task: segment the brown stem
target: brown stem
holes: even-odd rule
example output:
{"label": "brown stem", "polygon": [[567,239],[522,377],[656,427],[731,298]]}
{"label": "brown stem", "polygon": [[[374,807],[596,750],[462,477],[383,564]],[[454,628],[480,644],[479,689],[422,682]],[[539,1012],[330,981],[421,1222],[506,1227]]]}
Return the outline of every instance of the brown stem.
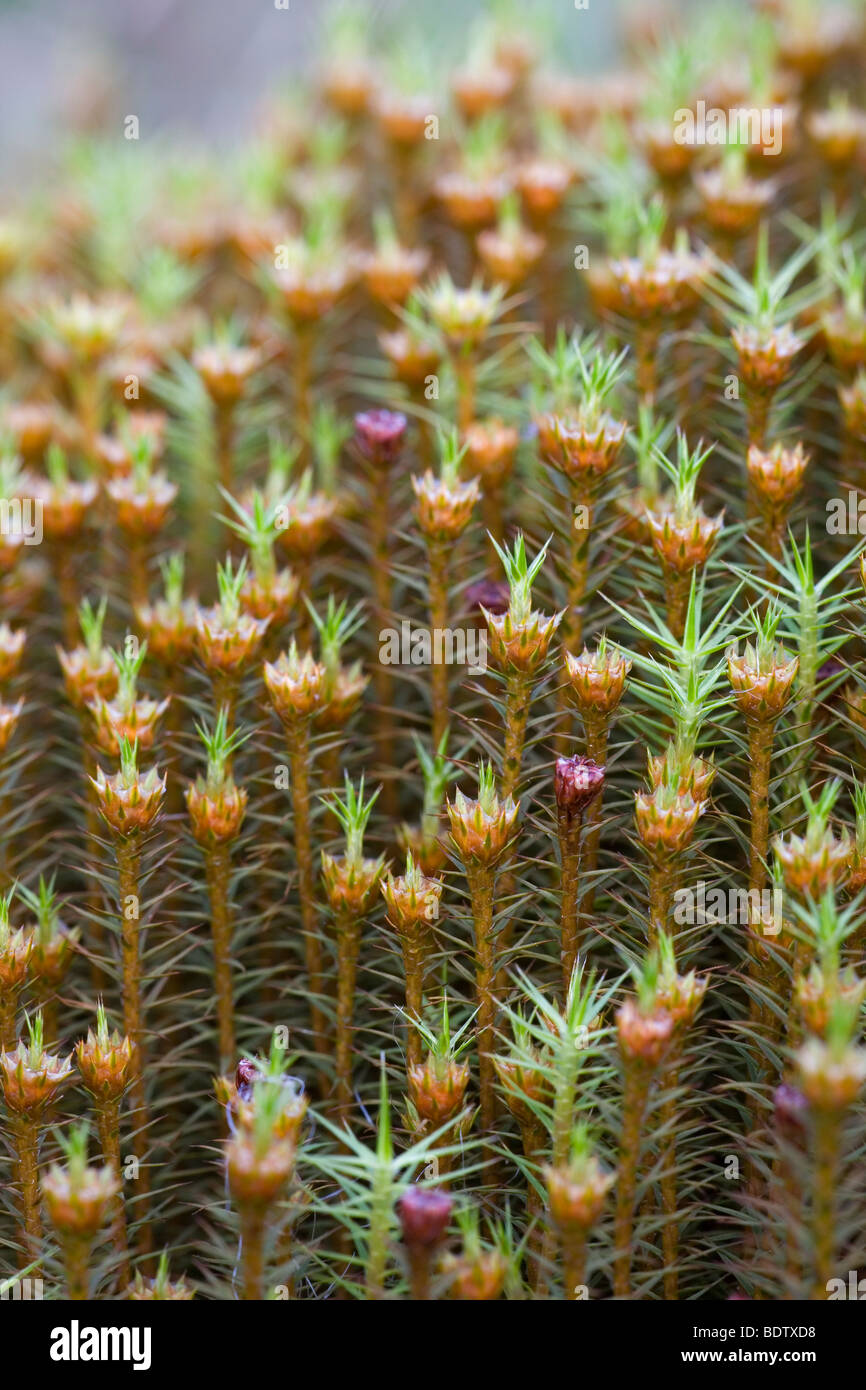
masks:
{"label": "brown stem", "polygon": [[294,837],[308,988],[310,996],[311,1025],[314,1048],[319,1055],[328,1055],[326,1022],[319,1003],[325,990],[321,940],[318,931],[314,881],[309,778],[310,756],[310,731],[308,722],[301,720],[286,731],[292,784],[293,818]]}
{"label": "brown stem", "polygon": [[[391,625],[390,521],[389,495],[390,481],[387,470],[379,469],[374,476],[369,502],[374,594],[374,616],[380,632]],[[377,725],[376,738],[380,765],[389,772],[393,765],[393,748],[394,716],[393,710],[394,684],[390,666],[380,660],[376,664],[374,674]],[[385,776],[381,795],[383,811],[390,819],[397,815],[396,783],[391,776]]]}
{"label": "brown stem", "polygon": [[[593,910],[595,889],[593,877],[598,865],[602,817],[603,787],[590,803],[585,812],[585,834],[582,847],[581,864],[581,873],[586,885],[580,903],[581,923],[579,929],[580,935]],[[606,720],[587,718],[585,722],[586,734],[586,755],[602,768],[606,764],[608,735]]]}
{"label": "brown stem", "polygon": [[772,397],[759,393],[749,397],[747,404],[747,425],[748,445],[763,448],[765,440],[767,425]]}
{"label": "brown stem", "polygon": [[91,1237],[69,1236],[61,1237],[69,1301],[87,1301],[89,1297],[89,1262],[91,1250]]}
{"label": "brown stem", "polygon": [[242,1253],[242,1291],[241,1296],[244,1301],[261,1301],[264,1295],[264,1237],[265,1225],[263,1213],[257,1208],[243,1207],[240,1212]]}
{"label": "brown stem", "polygon": [[[479,1081],[481,1124],[488,1137],[495,1127],[496,1110],[495,1069],[493,1059],[495,1040],[496,1001],[495,980],[495,959],[496,955],[493,920],[493,899],[494,873],[486,864],[469,864],[466,869],[472,904],[475,951],[477,1018],[476,1031],[479,1060]],[[488,1144],[485,1150],[486,1159],[491,1159],[492,1155]]]}
{"label": "brown stem", "polygon": [[813,1202],[812,1214],[815,1282],[813,1298],[826,1300],[828,1283],[835,1273],[836,1235],[835,1197],[838,1165],[839,1132],[840,1128],[838,1112],[820,1107],[816,1114],[814,1141]]}
{"label": "brown stem", "polygon": [[411,1020],[420,1020],[422,1016],[425,966],[425,957],[424,944],[419,936],[412,937],[407,932],[402,938],[405,981],[406,1011],[410,1020],[407,1030],[407,1066],[411,1068],[422,1064],[422,1039],[420,1033]]}
{"label": "brown stem", "polygon": [[585,1285],[587,1240],[587,1232],[585,1227],[571,1227],[562,1231],[560,1237],[562,1253],[564,1283],[566,1299],[570,1301],[577,1301],[581,1296]]}
{"label": "brown stem", "polygon": [[453,360],[457,389],[457,422],[460,435],[464,434],[472,423],[475,415],[476,369],[475,359],[473,353],[459,352],[454,355]]}
{"label": "brown stem", "polygon": [[129,600],[130,610],[134,617],[138,610],[147,604],[148,594],[147,542],[141,535],[130,535],[128,539],[129,589]]}
{"label": "brown stem", "polygon": [[641,404],[653,407],[656,391],[656,360],[658,341],[658,333],[655,326],[644,326],[638,329],[636,340],[636,384]]}
{"label": "brown stem", "polygon": [[221,487],[227,492],[232,493],[234,479],[235,405],[231,404],[217,404],[215,410],[217,476]]}
{"label": "brown stem", "polygon": [[338,915],[336,924],[337,952],[336,1066],[335,1112],[338,1117],[345,1117],[350,1109],[352,1100],[352,1056],[354,999],[361,938],[361,920],[348,913]]}
{"label": "brown stem", "polygon": [[[130,1116],[133,1126],[133,1151],[138,1163],[138,1190],[144,1209],[149,1191],[149,1169],[146,1162],[149,1121],[144,1075],[144,1036],[139,929],[139,887],[140,851],[136,839],[119,837],[115,841],[118,868],[121,926],[122,984],[124,1031],[132,1043],[130,1074]],[[152,1249],[150,1225],[146,1221],[140,1232],[139,1239],[143,1252]]]}
{"label": "brown stem", "polygon": [[38,1148],[39,1128],[37,1119],[28,1115],[16,1115],[12,1121],[12,1130],[16,1148],[18,1181],[20,1189],[24,1236],[27,1253],[25,1264],[39,1257],[42,1237],[38,1172]]}
{"label": "brown stem", "polygon": [[205,851],[206,877],[210,903],[215,989],[217,1010],[220,1065],[223,1073],[230,1069],[236,1057],[231,956],[233,925],[233,916],[229,896],[231,851],[228,843],[216,843]]}
{"label": "brown stem", "polygon": [[664,580],[667,624],[675,639],[679,642],[683,638],[692,580],[692,570],[682,573],[664,566]]}
{"label": "brown stem", "polygon": [[774,732],[774,724],[770,722],[749,725],[750,793],[750,817],[749,884],[750,890],[760,890],[764,888],[767,878],[766,864],[769,844],[769,784]]}
{"label": "brown stem", "polygon": [[[530,1284],[537,1292],[541,1269],[540,1258],[544,1233],[542,1224],[543,1200],[533,1183],[527,1178],[526,1212],[528,1232],[526,1248],[527,1277]],[[521,1123],[521,1137],[524,1157],[528,1164],[538,1164],[547,1142],[546,1130],[534,1120]]]}
{"label": "brown stem", "polygon": [[[572,522],[570,530],[571,542],[566,575],[567,591],[567,604],[560,631],[563,650],[578,656],[583,640],[583,618],[589,568],[590,544],[595,497],[593,489],[582,483],[572,482],[571,490]],[[564,724],[571,707],[571,701],[568,683],[564,682],[559,691],[559,709]],[[566,751],[566,738],[563,728],[557,741],[561,753]],[[581,508],[586,512],[585,522],[583,515]],[[582,525],[575,525],[579,518]]]}
{"label": "brown stem", "polygon": [[623,1102],[623,1125],[620,1145],[614,1237],[614,1293],[617,1298],[628,1298],[631,1293],[631,1277],[633,1222],[636,1199],[637,1176],[640,1157],[642,1123],[649,1093],[650,1073],[639,1064],[627,1061]]}
{"label": "brown stem", "polygon": [[580,869],[580,846],[583,815],[570,816],[567,811],[559,813],[559,838],[561,858],[561,958],[563,998],[567,998],[570,983],[576,963],[579,944],[578,901]]}
{"label": "brown stem", "polygon": [[[103,1162],[112,1169],[119,1180],[122,1170],[121,1165],[119,1123],[120,1103],[118,1099],[107,1099],[98,1098],[94,1101]],[[112,1242],[120,1258],[119,1277],[121,1290],[127,1287],[129,1280],[128,1243],[125,1210],[122,1196],[119,1191],[113,1200],[112,1229]]]}
{"label": "brown stem", "polygon": [[16,1014],[18,999],[18,991],[0,995],[0,1050],[13,1051],[17,1043]]}
{"label": "brown stem", "polygon": [[[429,591],[432,638],[435,645],[437,632],[443,635],[448,625],[448,548],[442,542],[430,541],[428,545],[429,571]],[[438,662],[434,659],[431,666],[432,724],[432,739],[434,752],[438,749],[449,724],[449,690],[448,667],[444,660]]]}
{"label": "brown stem", "polygon": [[516,795],[521,770],[528,717],[531,703],[532,678],[524,672],[511,670],[508,674],[505,719],[505,736],[501,795],[506,798]]}
{"label": "brown stem", "polygon": [[408,1258],[410,1281],[411,1297],[413,1301],[430,1301],[431,1267],[432,1262],[430,1247],[413,1245],[408,1248]]}
{"label": "brown stem", "polygon": [[[661,1124],[663,1128],[670,1128],[670,1133],[665,1142],[660,1183],[662,1210],[666,1218],[662,1230],[662,1243],[664,1263],[663,1287],[665,1301],[676,1301],[678,1297],[678,1268],[679,1228],[676,1218],[678,1201],[675,1165],[676,1161],[676,1136],[674,1128],[677,1116],[677,1100],[675,1094],[669,1094],[662,1103]],[[675,1044],[668,1080],[669,1091],[675,1092],[679,1077],[678,1058],[679,1046]]]}
{"label": "brown stem", "polygon": [[43,1037],[46,1047],[54,1047],[58,1039],[57,1004],[57,996],[50,986],[40,986],[38,992],[39,1004],[43,1017]]}
{"label": "brown stem", "polygon": [[298,461],[304,465],[309,458],[311,447],[310,441],[312,422],[312,391],[314,332],[313,326],[300,323],[296,325],[295,341],[294,394],[295,431],[300,441],[301,450]]}
{"label": "brown stem", "polygon": [[657,933],[660,928],[666,931],[673,897],[674,877],[674,867],[668,860],[659,861],[654,859],[650,861],[649,874],[649,906],[648,939],[649,946],[653,948],[657,941]]}
{"label": "brown stem", "polygon": [[312,641],[312,619],[304,599],[312,600],[312,559],[310,555],[297,553],[292,559],[292,570],[298,582],[298,590],[294,608],[297,615],[296,638],[299,650],[304,652],[310,649]]}
{"label": "brown stem", "polygon": [[56,539],[53,543],[56,590],[60,597],[62,608],[62,621],[63,645],[68,650],[73,650],[78,642],[78,596],[74,545],[66,541]]}

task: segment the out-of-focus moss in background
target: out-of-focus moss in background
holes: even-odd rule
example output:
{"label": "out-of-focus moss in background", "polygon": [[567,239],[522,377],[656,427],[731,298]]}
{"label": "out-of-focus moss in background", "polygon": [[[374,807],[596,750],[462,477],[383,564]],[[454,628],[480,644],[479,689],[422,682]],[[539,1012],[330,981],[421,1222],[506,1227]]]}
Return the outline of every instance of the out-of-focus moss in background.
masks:
{"label": "out-of-focus moss in background", "polygon": [[[315,59],[332,0],[290,0],[289,10],[277,10],[273,0],[0,0],[0,173],[30,180],[51,161],[53,144],[64,139],[72,124],[94,125],[137,114],[143,137],[169,131],[225,142],[244,134],[264,94],[280,81],[281,74],[307,69]],[[572,0],[525,0],[515,9],[526,25],[554,25],[556,58],[564,68],[590,73],[615,53],[617,20],[623,10],[641,5],[642,0],[589,0],[589,9],[577,11]],[[440,50],[459,60],[474,22],[489,10],[485,0],[367,0],[371,34],[399,20],[390,38],[384,38],[379,50],[387,57],[406,36],[432,54]]]}

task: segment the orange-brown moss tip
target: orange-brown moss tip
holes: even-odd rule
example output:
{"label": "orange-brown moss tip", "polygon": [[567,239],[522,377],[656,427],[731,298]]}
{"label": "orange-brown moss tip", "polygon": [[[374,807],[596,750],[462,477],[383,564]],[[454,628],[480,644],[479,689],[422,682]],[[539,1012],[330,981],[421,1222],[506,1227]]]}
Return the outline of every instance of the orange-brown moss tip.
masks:
{"label": "orange-brown moss tip", "polygon": [[264,682],[275,710],[283,724],[289,727],[309,718],[321,708],[324,702],[326,679],[325,667],[314,659],[309,651],[300,656],[294,639],[288,653],[282,653],[275,663],[264,663]]}
{"label": "orange-brown moss tip", "polygon": [[794,1054],[798,1083],[809,1104],[819,1111],[841,1112],[856,1102],[866,1081],[866,1049],[850,1044],[842,1048],[818,1038],[811,1038]]}
{"label": "orange-brown moss tip", "polygon": [[843,882],[848,872],[853,848],[847,829],[837,838],[828,821],[839,789],[838,782],[826,782],[816,801],[805,787],[802,793],[807,813],[807,825],[804,835],[776,836],[771,844],[787,889],[818,902],[828,890]]}
{"label": "orange-brown moss tip", "polygon": [[423,1063],[409,1066],[407,1076],[410,1102],[420,1118],[434,1128],[456,1119],[463,1112],[470,1073],[468,1063],[431,1052]]}
{"label": "orange-brown moss tip", "polygon": [[501,801],[497,793],[492,768],[482,763],[479,767],[479,783],[477,799],[467,799],[459,788],[453,802],[445,801],[453,843],[464,863],[493,866],[502,858],[510,844],[515,832],[519,806],[510,796]]}
{"label": "orange-brown moss tip", "polygon": [[379,885],[386,904],[388,919],[398,932],[409,933],[438,919],[442,887],[441,880],[426,876],[415,862],[410,851],[407,858],[405,875],[395,878],[389,871]]}
{"label": "orange-brown moss tip", "polygon": [[42,1193],[49,1218],[61,1239],[95,1237],[104,1225],[114,1200],[120,1190],[119,1176],[109,1166],[93,1167],[87,1165],[87,1124],[74,1126],[70,1138],[62,1141],[67,1160],[64,1166],[54,1163],[42,1179]]}
{"label": "orange-brown moss tip", "polygon": [[145,831],[153,824],[160,810],[166,787],[166,777],[153,769],[140,774],[137,767],[137,747],[121,737],[120,744],[121,769],[117,774],[107,776],[101,768],[97,768],[96,778],[90,778],[101,814],[115,834],[123,837]]}
{"label": "orange-brown moss tip", "polygon": [[42,1114],[72,1079],[74,1074],[70,1056],[65,1058],[44,1050],[42,1015],[40,1011],[29,1026],[29,1041],[19,1040],[16,1048],[10,1051],[0,1052],[0,1083],[7,1108],[13,1115],[34,1118]]}
{"label": "orange-brown moss tip", "polygon": [[566,672],[578,710],[585,717],[597,716],[606,720],[618,707],[625,689],[627,677],[632,667],[632,661],[602,640],[594,651],[585,646],[579,657],[565,652]]}
{"label": "orange-brown moss tip", "polygon": [[544,1174],[551,1217],[561,1232],[580,1234],[588,1232],[598,1221],[609,1191],[616,1181],[616,1174],[606,1171],[593,1152],[585,1128],[579,1127],[572,1136],[571,1153],[567,1164],[545,1167]]}
{"label": "orange-brown moss tip", "polygon": [[449,1281],[451,1298],[466,1301],[492,1301],[499,1298],[502,1293],[508,1273],[508,1261],[497,1249],[476,1252],[471,1256],[446,1256],[442,1263],[443,1270]]}
{"label": "orange-brown moss tip", "polygon": [[116,1030],[109,1030],[104,1010],[100,1002],[97,1012],[97,1026],[95,1030],[89,1028],[86,1038],[76,1044],[75,1057],[83,1085],[98,1100],[115,1101],[120,1099],[130,1084],[133,1048],[130,1039]]}
{"label": "orange-brown moss tip", "polygon": [[658,1066],[667,1051],[674,1029],[674,1018],[665,1010],[657,1007],[647,1011],[636,999],[630,998],[625,1001],[616,1014],[616,1024],[619,1047],[624,1059],[643,1063],[652,1067]]}
{"label": "orange-brown moss tip", "polygon": [[638,834],[647,852],[655,858],[664,858],[678,853],[687,847],[692,839],[697,822],[706,809],[706,801],[693,798],[690,792],[680,792],[677,787],[662,785],[649,792],[637,792],[635,799],[635,820]]}

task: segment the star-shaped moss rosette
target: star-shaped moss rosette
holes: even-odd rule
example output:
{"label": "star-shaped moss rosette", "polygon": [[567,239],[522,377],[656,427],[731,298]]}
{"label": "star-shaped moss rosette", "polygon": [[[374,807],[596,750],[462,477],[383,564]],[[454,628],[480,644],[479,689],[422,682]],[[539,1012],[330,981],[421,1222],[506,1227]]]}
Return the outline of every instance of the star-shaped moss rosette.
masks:
{"label": "star-shaped moss rosette", "polygon": [[119,756],[121,738],[136,743],[145,751],[153,746],[157,723],[169,707],[170,697],[158,701],[138,697],[138,678],[149,647],[145,641],[138,649],[131,653],[124,651],[111,653],[117,672],[117,689],[112,699],[94,701],[89,706],[93,722],[94,739],[97,747],[115,757]]}
{"label": "star-shaped moss rosette", "polygon": [[228,710],[221,706],[212,730],[203,725],[196,725],[197,731],[207,754],[207,772],[186,788],[185,796],[194,838],[204,846],[229,843],[237,837],[243,824],[248,798],[246,789],[236,784],[230,770],[230,758],[249,736],[236,730],[230,733],[228,729]]}
{"label": "star-shaped moss rosette", "polygon": [[27,1020],[28,1038],[20,1041],[13,1049],[0,1053],[0,1082],[6,1107],[13,1115],[35,1119],[42,1115],[74,1077],[71,1055],[66,1057],[47,1051],[44,1045],[44,1031],[43,1016],[40,1010],[32,1020]]}
{"label": "star-shaped moss rosette", "polygon": [[115,835],[124,838],[142,833],[151,827],[160,811],[166,787],[166,775],[160,776],[154,767],[145,772],[138,771],[138,743],[131,743],[124,737],[120,737],[120,771],[107,777],[102,768],[97,768],[96,777],[89,779],[94,789],[100,812]]}
{"label": "star-shaped moss rosette", "polygon": [[816,800],[805,785],[801,785],[801,794],[807,817],[805,835],[792,834],[774,837],[772,847],[786,886],[792,892],[818,902],[828,890],[843,882],[851,859],[852,842],[846,829],[837,837],[831,828],[830,817],[841,787],[837,779],[825,782]]}
{"label": "star-shaped moss rosette", "polygon": [[350,608],[346,600],[336,603],[333,593],[329,594],[324,617],[308,601],[307,606],[318,636],[319,663],[324,669],[321,706],[314,712],[314,723],[317,730],[323,732],[343,729],[358,709],[369,681],[359,661],[345,666],[340,659],[345,644],[363,624],[363,605],[357,604]]}
{"label": "star-shaped moss rosette", "polygon": [[96,608],[85,598],[81,603],[78,612],[83,644],[68,651],[58,647],[57,652],[63,675],[67,697],[76,709],[82,710],[92,704],[113,699],[118,687],[118,672],[110,650],[103,643],[102,636],[107,603],[104,597]]}
{"label": "star-shaped moss rosette", "polygon": [[163,1251],[160,1256],[156,1275],[152,1278],[145,1278],[140,1270],[136,1271],[134,1279],[127,1292],[127,1297],[132,1301],[192,1301],[195,1296],[194,1290],[181,1278],[173,1282],[169,1277],[169,1267],[167,1251]]}
{"label": "star-shaped moss rosette", "polygon": [[[424,874],[414,860],[410,850],[407,854],[405,873],[397,878],[388,871],[380,882],[380,888],[385,901],[388,920],[398,936],[402,950],[405,979],[406,1009],[410,1019],[418,1020],[422,1014],[425,974],[433,942],[431,927],[438,919],[442,888],[442,881]],[[408,1049],[409,1063],[420,1062],[420,1037],[416,1030],[410,1027]]]}
{"label": "star-shaped moss rosette", "polygon": [[569,337],[560,326],[552,349],[547,350],[535,340],[530,341],[528,350],[537,378],[536,388],[541,408],[535,410],[534,417],[541,456],[573,483],[594,486],[609,473],[616,461],[626,437],[627,423],[613,415],[608,408],[611,398],[622,378],[626,351],[605,354],[596,345],[594,338],[583,339],[575,333]]}
{"label": "star-shaped moss rosette", "polygon": [[164,589],[164,596],[151,603],[141,604],[136,610],[136,618],[150,654],[170,670],[187,661],[194,649],[196,640],[198,606],[194,598],[184,596],[184,580],[185,564],[183,552],[177,551],[161,561]]}
{"label": "star-shaped moss rosette", "polygon": [[639,836],[648,853],[654,860],[663,861],[681,852],[690,844],[698,821],[706,808],[706,801],[695,800],[690,792],[680,792],[678,785],[663,784],[650,791],[637,792],[635,796],[635,819]]}
{"label": "star-shaped moss rosette", "polygon": [[199,609],[197,616],[197,648],[201,661],[212,677],[235,677],[241,675],[257,658],[270,622],[269,618],[257,618],[243,611],[241,594],[247,575],[246,557],[235,569],[230,555],[217,571],[219,602],[209,609]]}
{"label": "star-shaped moss rosette", "polygon": [[30,974],[42,993],[53,993],[66,975],[79,942],[80,932],[78,928],[69,929],[61,919],[61,909],[63,905],[55,891],[55,877],[48,879],[40,875],[36,893],[21,884],[17,888],[18,896],[35,918],[33,933],[33,948],[30,960]]}
{"label": "star-shaped moss rosette", "polygon": [[478,772],[478,790],[476,799],[467,798],[459,788],[453,802],[446,801],[452,840],[459,856],[466,866],[477,864],[487,867],[493,867],[500,862],[511,845],[516,829],[519,806],[510,796],[501,800],[497,792],[495,776],[491,765],[480,762]]}
{"label": "star-shaped moss rosette", "polygon": [[470,355],[477,350],[503,311],[504,290],[501,285],[486,289],[478,279],[466,287],[459,287],[447,272],[442,272],[429,287],[419,293],[419,302],[424,306],[431,321],[441,335],[446,351]]}
{"label": "star-shaped moss rosette", "polygon": [[258,348],[234,344],[226,338],[196,347],[192,357],[192,365],[200,375],[210,397],[218,407],[235,406],[245,395],[249,381],[263,365],[263,354]]}
{"label": "star-shaped moss rosette", "polygon": [[276,542],[293,559],[307,562],[322,550],[325,545],[334,535],[336,522],[341,510],[341,500],[314,486],[313,468],[307,468],[279,499],[275,509]]}
{"label": "star-shaped moss rosette", "polygon": [[264,666],[264,682],[274,708],[282,723],[288,728],[300,722],[307,721],[322,707],[326,675],[324,666],[315,660],[311,652],[299,653],[296,642],[293,638],[288,653],[282,653],[275,663],[266,662]]}
{"label": "star-shaped moss rosette", "polygon": [[30,961],[34,945],[34,932],[32,926],[14,929],[10,920],[10,910],[15,891],[11,888],[7,894],[0,896],[0,1048],[14,1048],[16,1039],[16,1014],[19,997],[28,978]]}
{"label": "star-shaped moss rosette", "polygon": [[48,539],[59,542],[68,542],[77,537],[90,517],[99,489],[97,481],[89,477],[79,482],[70,477],[66,454],[58,443],[52,442],[47,449],[45,463],[47,477],[34,477],[29,488],[34,499],[41,507],[43,533]]}
{"label": "star-shaped moss rosette", "polygon": [[65,1164],[53,1163],[42,1179],[42,1191],[50,1222],[64,1243],[71,1238],[95,1237],[103,1226],[113,1201],[119,1190],[119,1176],[108,1166],[97,1168],[87,1165],[88,1125],[84,1123],[74,1126],[69,1136],[59,1134],[58,1138],[66,1158]]}
{"label": "star-shaped moss rosette", "polygon": [[[587,1126],[582,1122],[573,1132],[568,1164],[559,1167],[547,1166],[544,1171],[551,1216],[566,1243],[573,1236],[584,1237],[599,1220],[608,1195],[616,1180],[616,1173],[607,1171],[593,1151]],[[578,1245],[567,1262],[566,1289],[576,1289],[583,1284],[583,1252]]]}
{"label": "star-shaped moss rosette", "polygon": [[105,490],[113,505],[118,526],[133,539],[141,540],[158,535],[165,526],[179,489],[165,473],[152,468],[152,446],[147,437],[143,436],[134,442],[132,451],[133,467],[129,475],[110,478],[105,485]]}
{"label": "star-shaped moss rosette", "polygon": [[459,445],[457,433],[453,430],[450,434],[441,432],[439,437],[440,469],[438,478],[429,468],[422,477],[412,476],[412,485],[415,496],[415,513],[418,526],[428,543],[444,545],[457,540],[469,524],[475,506],[481,494],[478,480],[460,481],[460,468],[467,448]]}
{"label": "star-shaped moss rosette", "polygon": [[563,616],[562,612],[548,617],[532,607],[532,585],[543,565],[547,554],[548,540],[530,564],[527,558],[523,534],[519,533],[510,551],[491,538],[504,568],[510,591],[509,607],[504,614],[496,615],[482,608],[487,624],[491,655],[498,668],[506,673],[514,671],[528,676],[537,673],[546,659],[551,641]]}
{"label": "star-shaped moss rosette", "polygon": [[242,504],[221,487],[223,498],[232,515],[220,519],[248,548],[250,568],[241,585],[239,595],[242,608],[254,618],[268,620],[272,631],[284,625],[293,609],[299,590],[299,580],[289,569],[278,569],[274,553],[277,536],[277,506],[267,501],[261,490],[253,490],[246,504]]}
{"label": "star-shaped moss rosette", "polygon": [[[703,465],[712,452],[712,446],[705,448],[701,444],[690,450],[685,434],[680,430],[677,437],[677,451],[675,461],[659,450],[657,456],[658,463],[673,484],[672,495],[655,508],[646,510],[646,519],[652,542],[666,576],[690,576],[692,571],[704,568],[715,545],[722,525],[723,513],[711,518],[706,515],[696,497],[697,484]],[[677,614],[680,628],[683,615]]]}
{"label": "star-shaped moss rosette", "polygon": [[377,789],[368,800],[364,799],[364,779],[362,775],[356,790],[346,773],[343,798],[337,795],[324,799],[340,824],[345,836],[345,854],[333,857],[323,850],[321,857],[323,883],[330,906],[337,916],[363,916],[375,901],[376,891],[386,867],[384,855],[375,860],[363,857],[364,834],[371,814],[381,789]]}
{"label": "star-shaped moss rosette", "polygon": [[98,1101],[118,1101],[124,1094],[131,1083],[132,1045],[128,1037],[115,1030],[110,1030],[102,1001],[97,1006],[96,1029],[89,1028],[85,1039],[79,1041],[75,1048],[75,1058],[84,1088]]}
{"label": "star-shaped moss rosette", "polygon": [[782,615],[778,606],[769,605],[764,614],[753,614],[754,633],[751,641],[747,641],[742,656],[735,645],[727,652],[727,671],[736,704],[749,725],[774,725],[784,712],[793,694],[799,669],[799,657],[790,655],[776,639],[776,633]]}
{"label": "star-shaped moss rosette", "polygon": [[335,1103],[337,1115],[345,1115],[351,1105],[353,1060],[352,1046],[357,966],[362,943],[364,920],[378,897],[378,888],[386,867],[384,855],[374,860],[364,856],[364,835],[381,788],[365,801],[363,775],[356,790],[346,773],[344,797],[323,798],[344,832],[346,849],[343,855],[333,856],[323,850],[321,856],[321,876],[329,905],[334,915],[337,947],[337,1009],[335,1055]]}
{"label": "star-shaped moss rosette", "polygon": [[285,1074],[286,1052],[274,1039],[267,1063],[257,1067],[251,1085],[252,1096],[237,1107],[231,1136],[225,1146],[226,1179],[229,1195],[239,1214],[243,1245],[242,1264],[243,1298],[262,1298],[263,1250],[266,1217],[285,1191],[294,1173],[300,1125],[306,1109],[306,1102]]}
{"label": "star-shaped moss rosette", "polygon": [[470,1064],[463,1056],[472,1043],[471,1018],[458,1028],[452,1030],[447,995],[442,1002],[439,1027],[433,1028],[419,1018],[417,1022],[417,1035],[426,1055],[410,1062],[407,1071],[410,1118],[417,1131],[425,1127],[434,1130],[443,1125],[459,1123],[461,1131],[468,1130],[473,1114],[466,1104],[467,1090],[471,1076]]}
{"label": "star-shaped moss rosette", "polygon": [[[366,289],[375,302],[389,308],[403,305],[418,285],[430,262],[430,251],[424,246],[406,246],[400,242],[391,215],[385,207],[375,209],[373,217],[374,248],[361,254],[359,261]],[[420,113],[422,139],[429,108]],[[380,107],[379,116],[384,117]]]}
{"label": "star-shaped moss rosette", "polygon": [[19,669],[27,636],[26,630],[22,627],[14,630],[5,621],[0,624],[0,686],[4,685],[16,675]]}

